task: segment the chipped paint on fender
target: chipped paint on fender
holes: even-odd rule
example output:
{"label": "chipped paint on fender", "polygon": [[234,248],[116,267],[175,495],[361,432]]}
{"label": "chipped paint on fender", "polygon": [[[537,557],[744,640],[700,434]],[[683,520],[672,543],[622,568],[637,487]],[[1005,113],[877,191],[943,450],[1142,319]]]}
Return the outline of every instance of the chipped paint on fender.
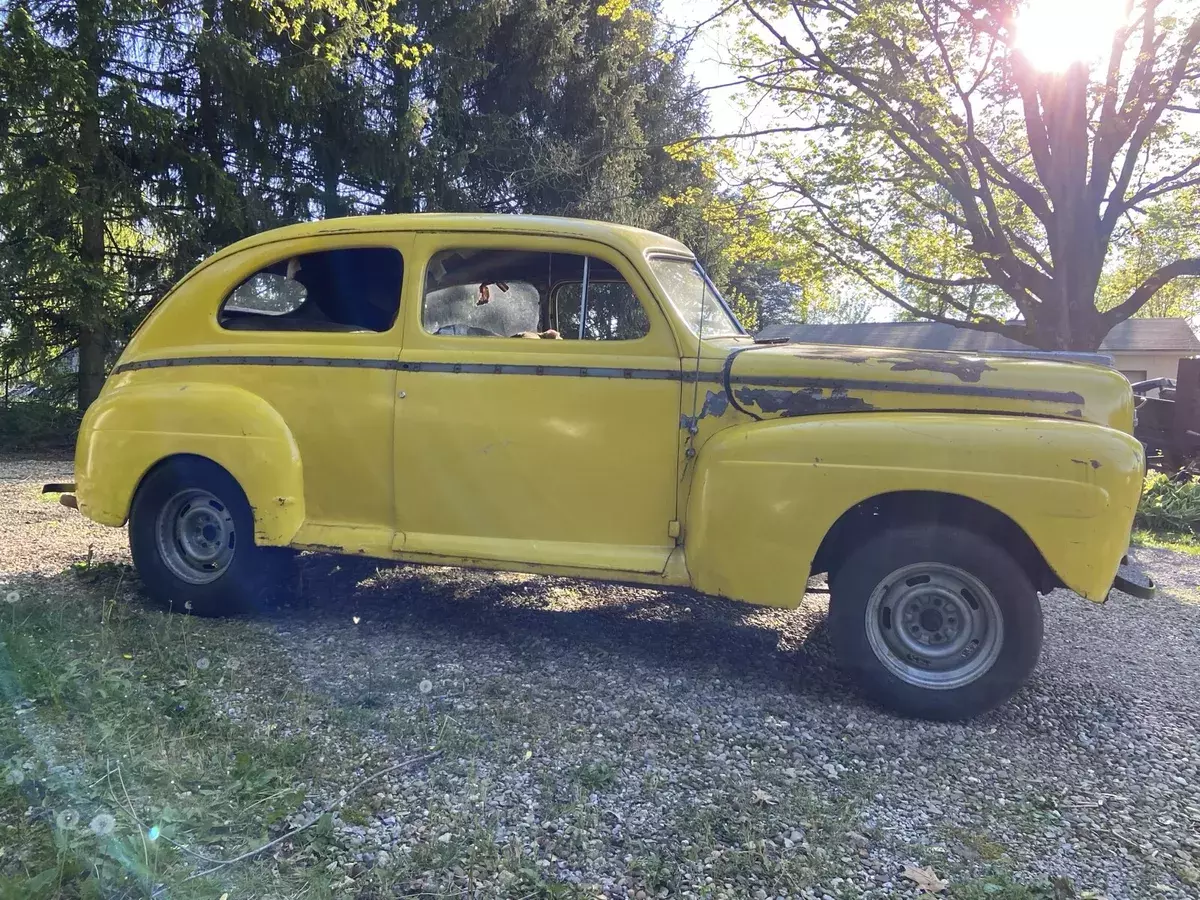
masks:
{"label": "chipped paint on fender", "polygon": [[744,407],[754,406],[767,415],[776,413],[783,417],[799,416],[852,411],[866,411],[875,408],[860,397],[850,396],[847,388],[799,388],[792,390],[780,388],[758,388],[742,387],[735,390],[735,396]]}

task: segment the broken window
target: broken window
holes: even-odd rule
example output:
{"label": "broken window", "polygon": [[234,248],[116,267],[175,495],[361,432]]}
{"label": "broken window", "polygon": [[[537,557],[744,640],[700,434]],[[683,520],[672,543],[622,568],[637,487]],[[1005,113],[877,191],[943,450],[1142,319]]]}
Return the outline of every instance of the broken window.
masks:
{"label": "broken window", "polygon": [[649,332],[649,319],[631,287],[614,267],[596,258],[575,254],[504,250],[461,250],[441,251],[432,257],[427,271],[423,309],[423,328],[431,334],[486,337],[538,337],[568,340],[626,340],[640,338]]}

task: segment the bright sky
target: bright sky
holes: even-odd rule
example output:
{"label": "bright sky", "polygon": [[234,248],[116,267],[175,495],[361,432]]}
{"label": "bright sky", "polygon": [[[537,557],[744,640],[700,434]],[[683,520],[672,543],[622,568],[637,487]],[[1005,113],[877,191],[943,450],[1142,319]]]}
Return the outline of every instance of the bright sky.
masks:
{"label": "bright sky", "polygon": [[[706,26],[696,38],[687,61],[689,69],[699,87],[705,88],[735,80],[737,74],[725,63],[730,57],[729,49],[731,38],[730,29],[718,22]],[[674,26],[673,33],[679,34],[712,16],[726,4],[728,0],[662,0],[661,13],[664,20]],[[710,128],[714,134],[726,134],[742,130],[746,116],[734,102],[735,89],[727,88],[707,92],[710,109]]]}
{"label": "bright sky", "polygon": [[1017,20],[1015,47],[1037,68],[1044,71],[1064,71],[1077,60],[1091,63],[1107,53],[1112,43],[1112,36],[1127,18],[1126,0],[1033,0]]}

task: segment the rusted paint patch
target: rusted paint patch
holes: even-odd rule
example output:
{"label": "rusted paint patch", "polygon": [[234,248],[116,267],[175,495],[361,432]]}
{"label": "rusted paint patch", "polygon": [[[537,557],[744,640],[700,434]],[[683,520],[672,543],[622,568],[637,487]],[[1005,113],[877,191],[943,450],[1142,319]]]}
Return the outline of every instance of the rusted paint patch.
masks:
{"label": "rusted paint patch", "polygon": [[833,345],[820,345],[814,348],[799,350],[795,355],[804,359],[838,361],[859,364],[879,358],[877,351],[856,347]]}
{"label": "rusted paint patch", "polygon": [[697,416],[682,415],[680,421],[680,428],[694,434],[700,420],[710,416],[717,417],[724,415],[729,406],[729,399],[723,390],[718,391],[708,390],[703,404]]}
{"label": "rusted paint patch", "polygon": [[849,396],[844,388],[834,388],[826,395],[821,388],[803,388],[795,390],[756,388],[744,387],[735,392],[740,403],[756,406],[765,413],[777,413],[784,417],[851,411],[866,411],[876,408],[861,398]]}
{"label": "rusted paint patch", "polygon": [[1094,469],[1100,468],[1102,464],[1096,459],[1085,460],[1072,458],[1072,462],[1083,465],[1089,465]]}
{"label": "rusted paint patch", "polygon": [[854,364],[860,364],[874,361],[884,364],[890,364],[892,371],[928,371],[953,375],[964,382],[979,382],[982,372],[996,370],[981,359],[973,358],[952,352],[939,352],[908,350],[881,353],[877,349],[863,348],[848,348],[836,351],[826,345],[818,352],[800,352],[795,355],[805,359],[839,361]]}
{"label": "rusted paint patch", "polygon": [[987,364],[984,360],[967,358],[953,354],[946,354],[915,352],[911,352],[885,358],[880,361],[892,363],[892,371],[927,371],[944,373],[953,375],[965,382],[978,382],[984,371],[995,371],[994,367]]}
{"label": "rusted paint patch", "polygon": [[728,397],[723,390],[719,391],[708,390],[699,415],[700,419],[710,416],[720,417],[727,411],[729,403]]}

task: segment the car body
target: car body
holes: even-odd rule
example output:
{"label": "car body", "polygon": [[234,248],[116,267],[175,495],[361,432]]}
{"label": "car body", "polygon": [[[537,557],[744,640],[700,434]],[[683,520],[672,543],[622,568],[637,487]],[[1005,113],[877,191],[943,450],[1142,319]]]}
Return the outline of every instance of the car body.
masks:
{"label": "car body", "polygon": [[[682,588],[779,608],[799,605],[811,574],[828,570],[838,609],[838,577],[867,545],[918,547],[978,538],[1001,560],[966,564],[984,550],[966,547],[895,596],[878,598],[885,576],[847,607],[839,649],[849,654],[862,617],[904,615],[936,628],[871,639],[897,686],[875,695],[907,713],[950,717],[969,714],[1007,697],[1033,665],[1023,657],[979,696],[967,692],[925,646],[954,646],[959,659],[1011,642],[1031,593],[1062,585],[1091,600],[1105,599],[1127,544],[1144,468],[1129,385],[1110,367],[1025,358],[757,342],[739,327],[687,248],[663,235],[602,223],[545,217],[424,214],[343,219],[291,226],[246,239],[210,257],[181,280],[135,333],[82,424],[76,455],[76,504],[85,517],[110,526],[130,522],[135,562],[156,599],[216,612],[232,595],[214,568],[265,547],[335,552],[403,561],[551,573]],[[969,580],[989,566],[1009,567],[1022,586],[1019,616],[976,596],[1008,589]],[[965,640],[944,622],[975,629]]]}

